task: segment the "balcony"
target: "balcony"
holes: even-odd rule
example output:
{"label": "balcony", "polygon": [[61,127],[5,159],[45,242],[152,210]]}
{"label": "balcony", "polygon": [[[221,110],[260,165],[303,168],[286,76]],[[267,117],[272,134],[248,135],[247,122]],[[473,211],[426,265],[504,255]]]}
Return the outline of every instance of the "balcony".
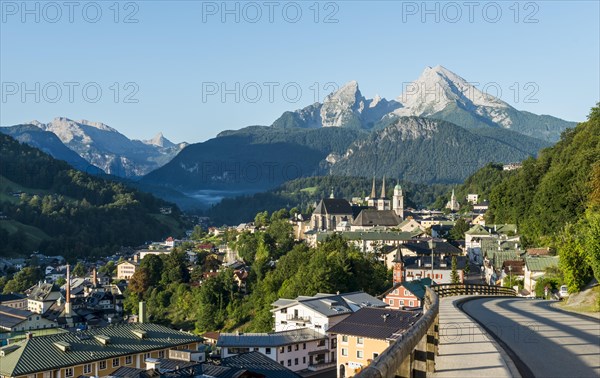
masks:
{"label": "balcony", "polygon": [[295,314],[289,314],[286,316],[286,320],[289,321],[299,323],[310,323],[310,317],[308,316],[302,316]]}
{"label": "balcony", "polygon": [[313,371],[318,371],[330,368],[332,368],[336,366],[336,361],[332,361],[334,362],[316,362],[308,366],[308,370]]}

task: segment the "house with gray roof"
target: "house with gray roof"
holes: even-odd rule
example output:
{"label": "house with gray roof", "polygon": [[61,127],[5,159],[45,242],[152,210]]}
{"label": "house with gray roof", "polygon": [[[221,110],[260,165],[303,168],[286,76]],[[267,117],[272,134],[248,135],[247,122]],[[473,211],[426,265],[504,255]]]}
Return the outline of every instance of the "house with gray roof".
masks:
{"label": "house with gray roof", "polygon": [[146,361],[150,358],[164,358],[169,355],[169,350],[197,350],[201,341],[199,337],[163,326],[148,323],[114,325],[85,331],[63,333],[44,336],[28,336],[25,340],[0,348],[0,377],[18,377],[35,375],[53,377],[107,376],[123,366],[139,369],[146,368]]}
{"label": "house with gray roof", "polygon": [[39,314],[23,309],[18,309],[0,305],[0,330],[11,332],[23,332],[33,330],[56,328],[58,324],[44,318]]}
{"label": "house with gray roof", "polygon": [[293,371],[312,370],[319,370],[319,364],[326,362],[329,352],[328,336],[323,333],[307,328],[301,328],[276,332],[264,333],[221,333],[217,342],[217,346],[220,350],[222,359],[254,351],[261,354]]}

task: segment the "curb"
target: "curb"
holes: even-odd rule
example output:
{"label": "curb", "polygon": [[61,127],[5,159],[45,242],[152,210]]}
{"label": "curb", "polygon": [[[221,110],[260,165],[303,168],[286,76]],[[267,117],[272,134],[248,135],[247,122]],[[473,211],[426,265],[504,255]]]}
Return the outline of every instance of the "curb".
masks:
{"label": "curb", "polygon": [[484,330],[486,335],[490,341],[499,352],[509,371],[513,377],[523,377],[527,378],[535,376],[530,369],[509,346],[496,336],[488,327],[471,316],[468,312],[464,311],[463,306],[466,302],[481,299],[515,298],[517,297],[480,296],[479,296],[474,297],[470,297],[458,299],[453,303],[455,307],[468,316],[472,321],[476,323]]}

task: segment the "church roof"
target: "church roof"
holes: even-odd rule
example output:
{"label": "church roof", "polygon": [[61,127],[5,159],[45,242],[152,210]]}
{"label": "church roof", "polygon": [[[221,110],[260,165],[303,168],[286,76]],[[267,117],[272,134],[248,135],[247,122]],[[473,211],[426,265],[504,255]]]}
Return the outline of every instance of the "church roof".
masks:
{"label": "church roof", "polygon": [[316,214],[323,214],[321,215],[330,214],[340,214],[347,215],[352,214],[352,208],[350,204],[347,200],[343,199],[329,198],[325,198],[320,201],[314,212]]}
{"label": "church roof", "polygon": [[367,209],[363,209],[352,223],[355,226],[398,226],[401,222],[401,220],[393,210],[383,210]]}

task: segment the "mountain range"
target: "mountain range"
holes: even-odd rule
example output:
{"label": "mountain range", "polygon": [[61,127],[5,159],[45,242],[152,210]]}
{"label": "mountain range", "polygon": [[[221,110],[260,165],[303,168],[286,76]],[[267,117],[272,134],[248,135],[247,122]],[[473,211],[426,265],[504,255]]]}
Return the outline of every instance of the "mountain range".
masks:
{"label": "mountain range", "polygon": [[[461,77],[441,66],[427,67],[416,81],[404,86],[404,92],[395,99],[387,100],[378,96],[370,100],[363,96],[356,81],[351,81],[326,97],[322,103],[315,103],[301,109],[285,112],[269,126],[251,126],[237,130],[225,131],[207,141],[190,145],[172,143],[160,134],[148,141],[131,140],[110,127],[99,123],[58,118],[47,124],[37,122],[0,129],[20,140],[33,145],[79,168],[85,163],[61,147],[59,141],[87,163],[117,176],[141,178],[136,186],[183,205],[183,198],[199,198],[206,195],[205,191],[220,191],[223,197],[267,190],[293,179],[318,175],[342,175],[360,177],[382,176],[419,183],[459,183],[488,162],[502,163],[520,161],[557,141],[563,131],[577,124],[546,115],[538,115],[518,110],[500,99],[485,93]],[[41,132],[33,132],[36,126]]]}
{"label": "mountain range", "polygon": [[405,85],[405,90],[397,99],[388,101],[377,96],[373,99],[366,99],[361,93],[356,81],[350,82],[325,98],[322,104],[317,103],[299,110],[286,112],[273,123],[273,127],[296,127],[307,128],[330,127],[349,127],[365,129],[383,127],[395,118],[405,116],[424,117],[448,121],[468,129],[483,128],[500,128],[514,131],[553,143],[558,140],[563,130],[576,124],[546,115],[536,115],[532,113],[517,110],[502,100],[484,92],[463,78],[441,66],[426,68],[420,77],[415,81]]}
{"label": "mountain range", "polygon": [[165,164],[187,145],[186,143],[175,144],[168,140],[160,133],[153,138],[145,141],[131,140],[116,130],[102,123],[83,120],[76,121],[63,117],[59,117],[46,124],[36,121],[32,121],[27,124],[0,128],[0,132],[10,135],[20,141],[41,149],[56,158],[66,161],[76,168],[92,173],[102,172],[116,176],[133,178],[142,176]]}

